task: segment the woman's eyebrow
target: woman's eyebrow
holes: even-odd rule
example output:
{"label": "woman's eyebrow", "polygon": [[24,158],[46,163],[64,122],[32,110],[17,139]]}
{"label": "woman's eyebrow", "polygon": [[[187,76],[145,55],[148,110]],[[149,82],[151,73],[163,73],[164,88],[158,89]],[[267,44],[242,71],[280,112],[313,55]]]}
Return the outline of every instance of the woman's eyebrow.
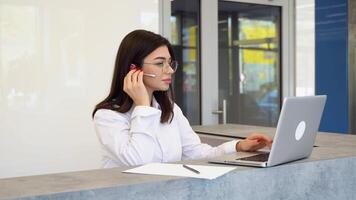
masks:
{"label": "woman's eyebrow", "polygon": [[[153,59],[156,60],[161,59],[166,60],[166,58],[164,57],[157,57]],[[169,61],[171,58],[168,58]]]}

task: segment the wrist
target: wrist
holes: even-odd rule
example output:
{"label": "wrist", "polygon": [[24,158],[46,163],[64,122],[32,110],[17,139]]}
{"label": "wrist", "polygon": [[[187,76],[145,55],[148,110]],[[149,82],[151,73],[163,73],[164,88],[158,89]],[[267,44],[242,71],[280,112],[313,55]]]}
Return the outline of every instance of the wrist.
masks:
{"label": "wrist", "polygon": [[240,152],[241,150],[241,146],[240,148],[241,144],[241,141],[243,140],[238,140],[236,143],[235,147],[237,152]]}
{"label": "wrist", "polygon": [[136,106],[150,106],[150,103],[147,101],[134,101]]}
{"label": "wrist", "polygon": [[146,106],[150,107],[151,106],[147,103],[135,103],[136,106]]}

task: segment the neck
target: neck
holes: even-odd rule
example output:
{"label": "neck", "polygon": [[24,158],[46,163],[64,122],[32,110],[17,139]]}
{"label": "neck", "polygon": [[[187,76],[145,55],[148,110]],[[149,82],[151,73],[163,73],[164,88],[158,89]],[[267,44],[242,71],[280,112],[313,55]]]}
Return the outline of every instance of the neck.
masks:
{"label": "neck", "polygon": [[149,97],[150,103],[152,106],[153,93],[154,92],[148,89],[147,90]]}

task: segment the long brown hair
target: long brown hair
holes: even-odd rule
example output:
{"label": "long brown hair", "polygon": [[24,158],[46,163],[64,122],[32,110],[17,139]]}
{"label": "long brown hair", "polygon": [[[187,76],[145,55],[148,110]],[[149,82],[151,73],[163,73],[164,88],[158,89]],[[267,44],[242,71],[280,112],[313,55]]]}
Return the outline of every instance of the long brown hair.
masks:
{"label": "long brown hair", "polygon": [[[142,66],[144,58],[160,46],[167,46],[172,60],[175,60],[174,52],[168,40],[160,35],[144,30],[135,30],[126,35],[122,41],[118,50],[116,58],[112,82],[110,92],[106,98],[98,104],[96,105],[92,115],[93,118],[97,110],[102,109],[108,109],[120,112],[121,113],[125,113],[131,109],[133,101],[129,95],[123,91],[123,82],[124,78],[129,71],[131,64],[135,64],[139,69]],[[154,91],[153,95],[160,106],[162,112],[161,117],[161,123],[167,122],[174,117],[173,116],[174,97],[172,88],[170,84],[168,91]]]}

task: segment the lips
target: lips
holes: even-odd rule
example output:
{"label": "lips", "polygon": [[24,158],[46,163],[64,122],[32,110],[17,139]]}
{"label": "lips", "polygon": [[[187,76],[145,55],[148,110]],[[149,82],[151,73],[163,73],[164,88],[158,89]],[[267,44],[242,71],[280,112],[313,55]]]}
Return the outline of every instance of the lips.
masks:
{"label": "lips", "polygon": [[165,78],[167,79],[162,79],[163,82],[170,84],[172,80],[171,78]]}

